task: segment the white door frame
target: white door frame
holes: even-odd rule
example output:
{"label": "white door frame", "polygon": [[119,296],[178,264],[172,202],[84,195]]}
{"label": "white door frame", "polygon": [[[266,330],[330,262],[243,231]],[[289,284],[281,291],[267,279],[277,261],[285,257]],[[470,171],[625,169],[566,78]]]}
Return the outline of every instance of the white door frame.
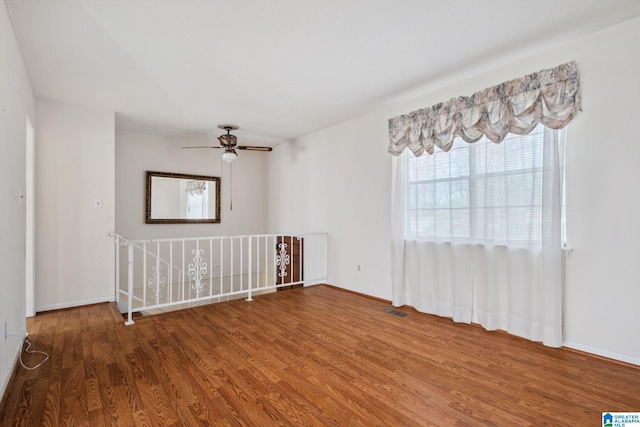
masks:
{"label": "white door frame", "polygon": [[25,193],[26,205],[26,248],[25,261],[26,269],[25,273],[26,299],[26,317],[35,317],[35,211],[35,132],[30,120],[27,116],[26,123],[26,189]]}

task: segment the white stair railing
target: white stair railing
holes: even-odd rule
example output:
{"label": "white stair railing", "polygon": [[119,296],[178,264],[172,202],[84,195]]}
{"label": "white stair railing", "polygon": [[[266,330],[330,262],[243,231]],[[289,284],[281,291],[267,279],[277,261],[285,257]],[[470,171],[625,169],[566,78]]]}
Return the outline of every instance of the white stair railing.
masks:
{"label": "white stair railing", "polygon": [[133,324],[133,313],[170,310],[223,301],[228,299],[246,297],[246,301],[253,301],[253,296],[263,293],[272,292],[278,288],[299,285],[309,285],[326,282],[327,272],[327,233],[299,234],[274,234],[143,240],[131,240],[112,232],[115,242],[116,272],[115,293],[120,311],[128,313],[127,324]]}

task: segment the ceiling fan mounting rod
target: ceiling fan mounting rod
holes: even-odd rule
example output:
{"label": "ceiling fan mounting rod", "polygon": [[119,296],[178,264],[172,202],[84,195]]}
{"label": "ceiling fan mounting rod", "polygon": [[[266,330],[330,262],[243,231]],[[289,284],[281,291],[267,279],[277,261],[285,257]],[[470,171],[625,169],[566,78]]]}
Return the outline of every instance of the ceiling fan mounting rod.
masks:
{"label": "ceiling fan mounting rod", "polygon": [[226,130],[228,133],[232,130],[236,130],[240,128],[237,125],[233,124],[220,124],[216,126],[218,127],[218,128]]}

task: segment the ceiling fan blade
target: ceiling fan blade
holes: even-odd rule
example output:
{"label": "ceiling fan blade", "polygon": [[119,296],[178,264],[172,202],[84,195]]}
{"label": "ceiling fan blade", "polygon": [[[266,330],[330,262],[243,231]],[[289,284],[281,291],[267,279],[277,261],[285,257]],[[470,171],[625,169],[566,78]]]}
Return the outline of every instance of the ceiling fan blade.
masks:
{"label": "ceiling fan blade", "polygon": [[272,147],[256,146],[237,146],[234,148],[242,150],[258,151],[269,152],[273,150]]}
{"label": "ceiling fan blade", "polygon": [[180,147],[183,149],[199,149],[204,148],[215,149],[219,149],[224,147],[210,146],[188,146],[186,147]]}

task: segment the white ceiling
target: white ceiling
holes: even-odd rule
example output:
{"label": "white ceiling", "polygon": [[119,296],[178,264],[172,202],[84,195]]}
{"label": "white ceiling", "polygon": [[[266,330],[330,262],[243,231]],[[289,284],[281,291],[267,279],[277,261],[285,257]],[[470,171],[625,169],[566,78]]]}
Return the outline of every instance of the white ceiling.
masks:
{"label": "white ceiling", "polygon": [[554,43],[574,38],[640,15],[640,0],[108,0],[5,0],[36,97],[107,108],[117,112],[117,128],[152,134],[169,135],[197,141],[213,141],[221,132],[215,125],[230,122],[241,126],[237,134],[242,144],[274,145],[380,108],[399,96],[477,67],[521,56]]}

